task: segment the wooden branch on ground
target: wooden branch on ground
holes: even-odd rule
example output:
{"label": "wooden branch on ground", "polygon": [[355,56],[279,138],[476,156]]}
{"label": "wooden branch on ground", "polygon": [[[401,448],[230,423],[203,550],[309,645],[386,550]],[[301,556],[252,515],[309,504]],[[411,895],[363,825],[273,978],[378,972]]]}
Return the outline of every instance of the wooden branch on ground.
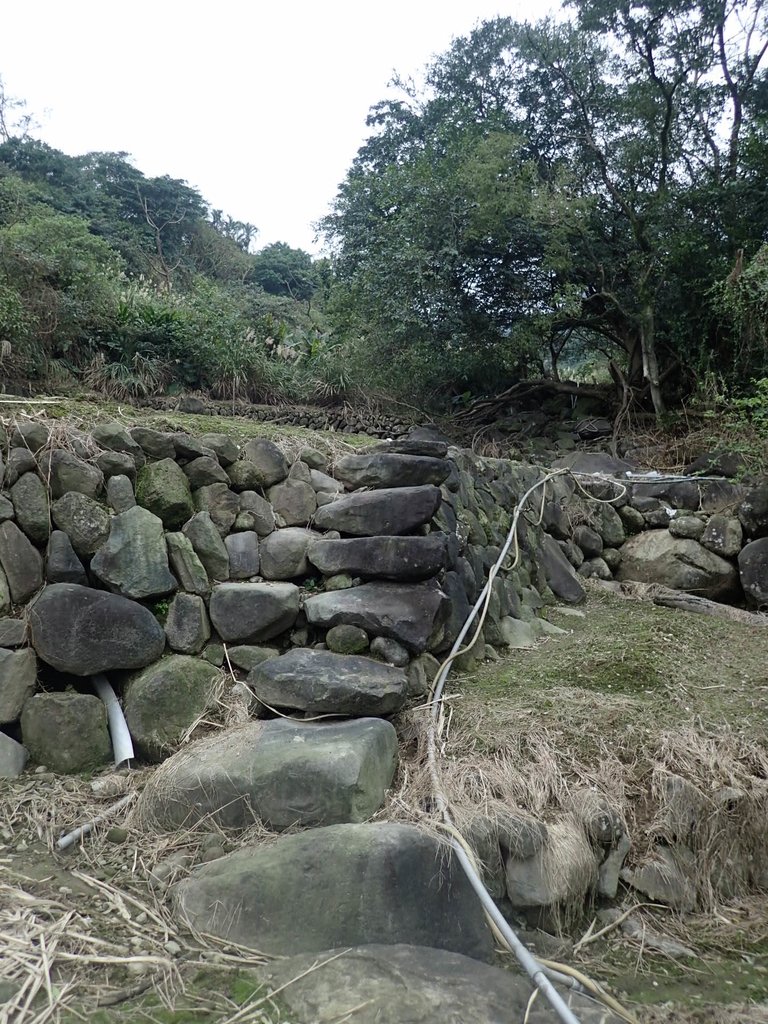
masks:
{"label": "wooden branch on ground", "polygon": [[611,581],[607,586],[619,596],[637,600],[650,600],[657,605],[674,609],[721,618],[752,626],[768,626],[768,615],[750,612],[658,584],[629,581],[618,583]]}
{"label": "wooden branch on ground", "polygon": [[583,385],[568,381],[558,381],[551,379],[538,379],[519,382],[493,397],[476,399],[464,410],[455,415],[454,420],[476,421],[485,416],[496,416],[502,407],[513,399],[526,397],[540,391],[569,394],[578,396],[604,398],[608,397],[608,388],[592,385]]}

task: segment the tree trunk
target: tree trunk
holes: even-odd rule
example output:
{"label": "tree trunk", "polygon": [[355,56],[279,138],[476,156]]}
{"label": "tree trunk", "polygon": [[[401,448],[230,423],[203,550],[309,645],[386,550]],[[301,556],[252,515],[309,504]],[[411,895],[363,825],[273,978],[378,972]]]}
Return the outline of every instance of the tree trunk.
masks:
{"label": "tree trunk", "polygon": [[648,383],[654,410],[657,418],[665,412],[665,406],[661,391],[658,363],[655,346],[655,318],[653,306],[649,301],[643,307],[640,319],[640,342],[643,366],[643,375]]}

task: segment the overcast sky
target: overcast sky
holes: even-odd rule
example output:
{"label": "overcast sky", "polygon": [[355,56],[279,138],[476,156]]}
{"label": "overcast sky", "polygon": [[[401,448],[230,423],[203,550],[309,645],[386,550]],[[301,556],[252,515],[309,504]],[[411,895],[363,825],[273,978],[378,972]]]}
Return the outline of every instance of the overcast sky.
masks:
{"label": "overcast sky", "polygon": [[389,0],[375,4],[361,0],[243,0],[198,4],[176,0],[11,0],[3,4],[0,69],[8,93],[24,98],[41,123],[38,137],[72,155],[92,151],[127,151],[144,174],[185,178],[213,206],[259,227],[258,246],[280,240],[316,253],[312,223],[324,215],[365,134],[367,109],[385,96],[392,73],[413,74],[477,23],[499,14],[534,20],[559,5],[549,0]]}

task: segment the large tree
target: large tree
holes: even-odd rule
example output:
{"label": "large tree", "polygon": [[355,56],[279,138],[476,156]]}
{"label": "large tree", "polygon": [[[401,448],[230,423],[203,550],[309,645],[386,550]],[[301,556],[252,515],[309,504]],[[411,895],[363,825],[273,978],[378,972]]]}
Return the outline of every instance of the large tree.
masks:
{"label": "large tree", "polygon": [[676,362],[688,360],[707,328],[702,315],[710,287],[733,263],[739,250],[756,251],[766,231],[766,201],[753,168],[765,159],[758,128],[766,81],[761,69],[766,47],[764,0],[575,0],[573,21],[530,25],[497,18],[459,40],[427,70],[425,88],[376,107],[368,121],[374,131],[349,172],[325,227],[335,248],[337,272],[381,337],[430,346],[448,356],[490,348],[502,366],[538,337],[556,354],[569,337],[612,347],[619,354],[631,387],[648,389],[657,414],[664,409],[662,382]]}

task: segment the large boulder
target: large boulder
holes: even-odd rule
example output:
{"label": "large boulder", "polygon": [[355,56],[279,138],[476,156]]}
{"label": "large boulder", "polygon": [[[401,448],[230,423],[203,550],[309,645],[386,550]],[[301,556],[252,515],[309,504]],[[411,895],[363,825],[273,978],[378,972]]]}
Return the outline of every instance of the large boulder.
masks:
{"label": "large boulder", "polygon": [[611,504],[602,504],[597,506],[596,518],[597,522],[596,529],[606,547],[618,548],[626,541],[626,534],[623,522],[617,510]]}
{"label": "large boulder", "polygon": [[129,477],[122,474],[109,477],[106,484],[107,501],[114,512],[119,513],[126,511],[137,504],[133,485]]}
{"label": "large boulder", "polygon": [[24,746],[5,733],[0,732],[0,778],[17,778],[22,772],[27,762],[28,752]]}
{"label": "large boulder", "polygon": [[739,519],[747,536],[756,539],[768,536],[768,480],[764,480],[755,487],[748,491],[737,510]]}
{"label": "large boulder", "polygon": [[[186,592],[204,597],[210,592],[211,587],[207,572],[188,537],[182,533],[166,533],[165,538],[170,566],[179,583],[180,589]],[[213,526],[211,528],[216,536],[216,540],[220,543],[218,534]]]}
{"label": "large boulder", "polygon": [[145,788],[136,809],[137,820],[149,828],[170,831],[204,820],[228,828],[245,828],[260,820],[277,831],[298,824],[305,826],[364,821],[379,809],[393,777],[397,753],[397,738],[393,726],[380,718],[328,723],[300,723],[285,719],[252,722],[193,743],[170,758]]}
{"label": "large boulder", "polygon": [[126,476],[130,481],[135,482],[136,476],[136,465],[133,458],[127,453],[121,452],[107,451],[99,454],[95,461],[97,466],[103,474],[108,488],[109,480],[116,476]]}
{"label": "large boulder", "polygon": [[234,491],[240,492],[247,491],[252,491],[263,486],[262,481],[264,476],[260,471],[258,466],[246,459],[240,459],[228,468],[228,474],[230,481],[230,485]]}
{"label": "large boulder", "polygon": [[16,516],[17,523],[32,542],[41,545],[47,542],[50,531],[50,513],[47,489],[36,473],[26,473],[9,489]]}
{"label": "large boulder", "polygon": [[208,616],[204,601],[201,596],[189,593],[180,593],[175,596],[170,605],[165,625],[165,632],[171,649],[182,654],[198,654],[209,639],[211,634]]}
{"label": "large boulder", "polygon": [[630,538],[622,548],[622,561],[616,573],[618,579],[660,584],[703,597],[715,599],[726,599],[738,592],[738,573],[731,563],[708,550],[696,541],[672,536],[668,530],[654,530],[645,532]]}
{"label": "large boulder", "polygon": [[738,558],[739,571],[742,587],[749,603],[759,609],[768,607],[768,536],[751,542],[742,549]]}
{"label": "large boulder", "polygon": [[139,443],[126,429],[119,421],[96,425],[91,432],[93,438],[101,447],[113,452],[129,454],[137,468],[141,468],[146,461],[145,453]]}
{"label": "large boulder", "polygon": [[673,480],[661,482],[637,482],[632,485],[633,499],[648,497],[660,499],[668,503],[673,508],[714,513],[727,512],[743,500],[747,492],[743,485],[727,480],[702,480],[692,477],[685,480]]}
{"label": "large boulder", "polygon": [[7,487],[11,487],[26,473],[38,471],[38,465],[34,455],[26,448],[10,448],[4,469],[3,484]]}
{"label": "large boulder", "polygon": [[71,692],[38,693],[27,701],[21,716],[21,726],[23,743],[33,760],[59,773],[70,774],[92,770],[108,762],[112,755],[105,705],[96,696]]}
{"label": "large boulder", "polygon": [[440,486],[450,474],[451,465],[444,459],[404,454],[381,452],[344,456],[335,463],[334,476],[353,489],[363,487],[380,488],[420,486],[430,484]]}
{"label": "large boulder", "polygon": [[223,581],[228,579],[230,570],[228,553],[221,536],[208,511],[203,511],[194,515],[183,527],[183,535],[188,538],[200,562],[204,567],[210,579]]}
{"label": "large boulder", "polygon": [[167,757],[204,712],[213,699],[221,671],[204,660],[175,653],[148,667],[131,681],[127,688],[124,703],[125,718],[138,753],[147,760],[155,762]]}
{"label": "large boulder", "polygon": [[207,457],[211,458],[215,457],[215,452],[211,449],[207,447],[197,438],[183,432],[177,432],[171,435],[173,443],[176,459],[181,463],[185,464],[199,457]]}
{"label": "large boulder", "polygon": [[309,623],[327,628],[344,623],[359,626],[371,636],[383,636],[396,640],[412,652],[420,653],[426,649],[437,625],[441,623],[447,601],[444,593],[436,583],[406,584],[374,582],[344,590],[328,592],[308,598],[304,606]]}
{"label": "large boulder", "polygon": [[305,648],[295,648],[282,656],[262,662],[248,675],[248,684],[259,699],[268,705],[299,710],[313,714],[332,713],[353,716],[393,714],[400,709],[407,695],[407,678],[404,671],[367,658]]}
{"label": "large boulder", "polygon": [[136,489],[136,498],[139,504],[159,518],[167,530],[177,530],[189,520],[195,511],[189,482],[184,472],[173,458],[165,458],[157,462],[149,464],[139,473]]}
{"label": "large boulder", "polygon": [[37,661],[34,651],[28,648],[20,651],[0,650],[0,725],[17,721],[26,702],[35,691],[37,675]]}
{"label": "large boulder", "polygon": [[68,537],[75,552],[82,558],[90,558],[107,540],[110,530],[110,515],[103,505],[78,492],[69,492],[54,502],[52,508],[52,516],[56,527]]}
{"label": "large boulder", "polygon": [[314,521],[316,528],[327,530],[333,529],[356,536],[371,536],[405,534],[429,522],[437,510],[442,500],[440,489],[432,484],[418,487],[390,488],[352,494],[319,508]]}
{"label": "large boulder", "polygon": [[77,555],[67,534],[60,530],[53,530],[50,536],[46,552],[45,571],[47,583],[75,583],[84,585],[88,582],[84,567]]}
{"label": "large boulder", "polygon": [[45,447],[50,437],[50,430],[45,423],[35,420],[18,420],[15,425],[10,441],[11,448],[24,448],[32,452],[36,452]]}
{"label": "large boulder", "polygon": [[243,849],[196,869],[173,893],[177,911],[194,929],[277,956],[374,943],[408,943],[453,950],[479,959],[490,959],[493,945],[481,906],[460,866],[441,842],[412,825],[383,823],[334,825],[284,837],[267,846]]}
{"label": "large boulder", "polygon": [[259,574],[260,562],[258,534],[254,531],[244,531],[229,535],[224,540],[229,559],[230,571],[230,579],[235,580],[246,580]]}
{"label": "large boulder", "polygon": [[743,540],[743,531],[739,520],[733,516],[713,515],[707,524],[700,538],[702,546],[724,558],[731,558],[737,555],[741,549]]}
{"label": "large boulder", "polygon": [[41,555],[14,522],[6,521],[0,524],[0,564],[5,575],[12,600],[16,604],[25,603],[43,584],[43,563]]}
{"label": "large boulder", "polygon": [[288,580],[307,574],[309,570],[307,555],[310,544],[317,540],[320,535],[308,529],[299,527],[290,527],[273,532],[262,540],[260,546],[260,571],[266,580]]}
{"label": "large boulder", "polygon": [[546,582],[557,597],[569,604],[577,604],[585,600],[586,592],[577,574],[558,544],[553,538],[545,534],[542,538],[542,542],[539,556],[540,562],[544,570]]}
{"label": "large boulder", "polygon": [[255,473],[253,487],[269,488],[288,477],[289,467],[286,457],[274,443],[266,439],[252,439],[245,444],[241,457],[255,467]]}
{"label": "large boulder", "polygon": [[441,533],[433,533],[423,537],[380,537],[341,539],[323,539],[312,544],[308,552],[309,561],[326,576],[348,573],[354,576],[370,577],[389,580],[416,581],[431,578],[446,567],[447,559],[447,537]]}
{"label": "large boulder", "polygon": [[172,435],[146,427],[138,426],[129,429],[129,433],[133,440],[139,444],[145,454],[156,460],[175,459],[175,448]]}
{"label": "large boulder", "polygon": [[[543,996],[531,1004],[532,983],[523,975],[447,950],[404,944],[368,944],[356,947],[300,954],[272,962],[261,971],[270,990],[278,990],[292,1020],[326,1024],[347,1020],[360,1024],[469,1024],[498,1024],[503,1021],[525,1021],[529,1024],[551,1024],[555,1016]],[[612,1024],[620,1019],[586,996],[560,990],[565,1003],[582,1024]]]}
{"label": "large boulder", "polygon": [[271,487],[268,492],[268,498],[276,514],[285,526],[304,526],[310,521],[317,508],[316,494],[310,483],[290,477],[284,481]]}
{"label": "large boulder", "polygon": [[111,592],[136,600],[165,595],[176,590],[178,585],[168,566],[168,555],[162,521],[144,507],[136,506],[112,518],[108,541],[101,546],[91,562],[91,571]]}
{"label": "large boulder", "polygon": [[26,618],[16,618],[0,617],[0,647],[7,648],[19,647],[26,643],[27,636],[27,625]]}
{"label": "large boulder", "polygon": [[218,433],[209,433],[199,436],[200,443],[215,452],[219,462],[223,466],[228,466],[237,461],[239,454],[239,450],[238,446],[234,440],[226,434]]}
{"label": "large boulder", "polygon": [[237,494],[229,488],[228,484],[219,482],[203,486],[194,491],[193,498],[196,510],[208,512],[219,533],[223,537],[229,533],[233,526],[239,510],[239,499]]}
{"label": "large boulder", "polygon": [[299,589],[293,583],[225,583],[215,588],[210,599],[210,615],[214,627],[225,642],[256,643],[273,638],[293,626],[299,613]]}
{"label": "large boulder", "polygon": [[136,481],[136,468],[130,456],[124,452],[103,452],[96,459],[96,464],[103,474],[106,482],[106,495],[110,501],[110,481],[116,476],[126,477],[131,485],[131,494],[133,494],[133,485]]}
{"label": "large boulder", "polygon": [[275,519],[274,512],[268,501],[255,491],[251,490],[243,490],[239,496],[239,513],[249,513],[252,517],[250,529],[254,529],[260,538],[266,537],[275,530]]}
{"label": "large boulder", "polygon": [[685,467],[683,471],[684,475],[693,475],[697,476],[708,475],[732,478],[741,476],[747,467],[746,460],[742,454],[733,450],[721,449],[702,454]]}
{"label": "large boulder", "polygon": [[227,487],[229,483],[229,477],[216,459],[206,456],[201,456],[184,465],[183,470],[189,481],[190,487],[194,490],[216,483],[224,483]]}
{"label": "large boulder", "polygon": [[104,485],[104,478],[101,470],[67,450],[61,449],[44,451],[40,457],[40,469],[43,479],[47,482],[54,500],[71,491],[76,491],[94,499],[100,495]]}
{"label": "large boulder", "polygon": [[165,646],[165,635],[162,628],[148,609],[135,602],[119,596],[73,584],[60,583],[46,587],[29,612],[32,645],[41,659],[60,671],[80,676],[87,676],[116,670],[141,668],[159,658]]}

